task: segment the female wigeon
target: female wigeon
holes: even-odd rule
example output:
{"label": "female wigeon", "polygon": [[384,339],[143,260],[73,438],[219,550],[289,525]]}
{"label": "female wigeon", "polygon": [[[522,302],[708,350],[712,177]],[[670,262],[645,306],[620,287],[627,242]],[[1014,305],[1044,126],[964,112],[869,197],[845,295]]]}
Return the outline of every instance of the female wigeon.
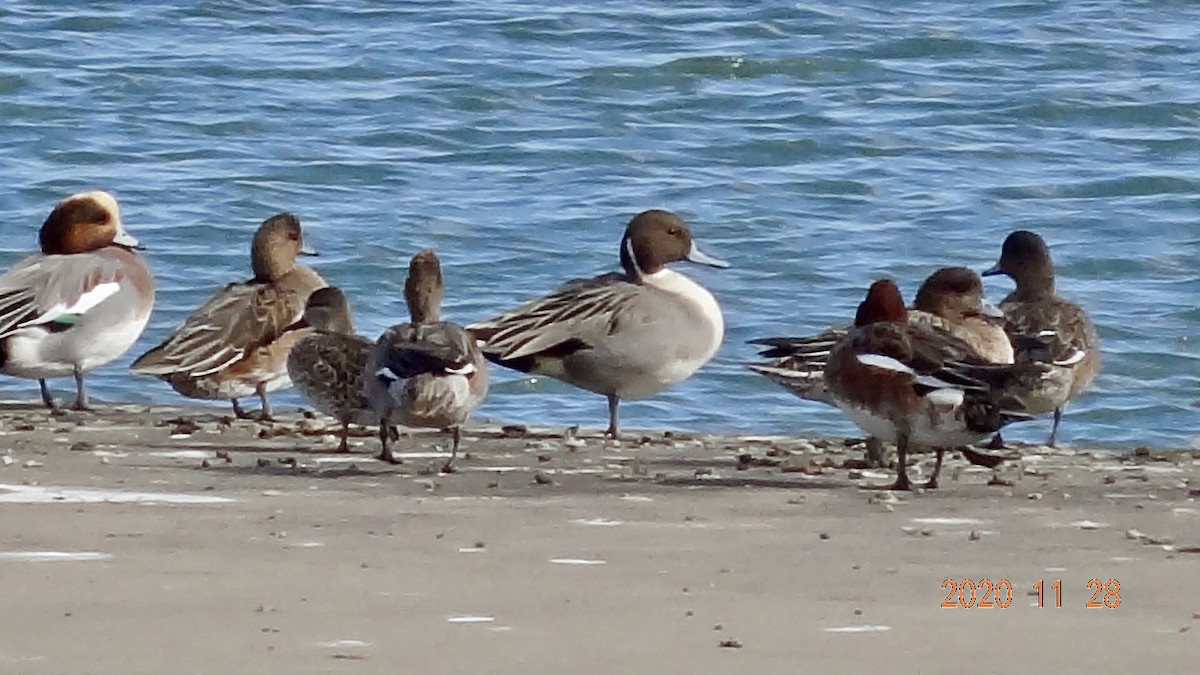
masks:
{"label": "female wigeon", "polygon": [[1055,445],[1057,432],[1066,403],[1089,388],[1100,368],[1099,345],[1096,329],[1083,309],[1057,295],[1055,288],[1055,270],[1048,247],[1037,233],[1022,230],[1010,233],[1003,242],[1000,260],[984,276],[1005,274],[1014,280],[1017,288],[1001,302],[1000,307],[1007,321],[1007,331],[1019,350],[1029,344],[1031,338],[1052,353],[1055,366],[1049,376],[1040,380],[1037,387],[1024,396],[1029,412],[1040,414],[1053,411],[1054,419],[1048,445]]}
{"label": "female wigeon", "polygon": [[619,437],[618,410],[619,400],[652,396],[686,379],[714,356],[724,337],[724,324],[720,306],[709,291],[666,265],[683,260],[718,267],[729,265],[703,253],[698,249],[686,224],[676,214],[662,210],[648,210],[631,219],[619,246],[623,272],[570,281],[545,296],[531,300],[500,316],[467,327],[481,341],[484,354],[492,362],[524,372],[541,374],[608,397],[609,423],[606,435]]}
{"label": "female wigeon", "polygon": [[317,410],[338,420],[342,426],[338,452],[349,453],[348,438],[350,424],[371,425],[378,421],[365,396],[363,374],[373,342],[355,333],[349,306],[344,294],[336,287],[324,287],[309,295],[302,319],[293,325],[292,329],[311,328],[313,332],[295,343],[287,358],[287,370],[292,383]]}
{"label": "female wigeon", "polygon": [[262,402],[261,419],[270,419],[272,411],[266,393],[291,386],[286,367],[287,354],[293,345],[312,329],[286,330],[301,317],[308,295],[327,284],[316,272],[295,262],[299,254],[316,255],[305,247],[299,219],[291,213],[281,213],[267,219],[255,233],[251,250],[253,278],[244,282],[232,283],[217,292],[189,316],[159,345],[139,357],[131,366],[132,372],[159,377],[185,396],[204,399],[230,399],[237,418],[250,416],[239,405],[237,398],[257,394]]}
{"label": "female wigeon", "polygon": [[38,380],[43,401],[53,412],[58,410],[44,379],[71,375],[75,378],[77,394],[73,407],[78,410],[88,409],[88,397],[84,380],[85,373],[122,355],[138,338],[147,324],[154,302],[154,280],[144,260],[134,249],[142,248],[125,230],[115,198],[106,192],[96,191],[73,195],[60,202],[44,221],[39,234],[41,252],[24,258],[0,278],[0,373]]}
{"label": "female wigeon", "polygon": [[937,450],[937,462],[927,487],[935,487],[945,448],[977,443],[1010,422],[1031,419],[1009,392],[1025,387],[1027,379],[1040,377],[1046,370],[1036,362],[996,365],[981,357],[963,340],[926,324],[909,321],[898,289],[890,279],[875,281],[857,312],[853,329],[831,349],[823,375],[832,401],[869,435],[897,445],[898,477],[892,489],[910,490],[906,464],[909,448],[925,447]]}
{"label": "female wigeon", "polygon": [[398,464],[391,449],[392,425],[431,428],[452,428],[452,455],[443,468],[450,472],[461,441],[461,426],[486,395],[488,388],[488,366],[475,341],[460,325],[440,320],[440,306],[445,289],[439,259],[433,251],[426,249],[419,252],[411,259],[404,292],[411,319],[409,323],[395,325],[384,331],[370,350],[364,373],[364,392],[380,425],[381,460]]}

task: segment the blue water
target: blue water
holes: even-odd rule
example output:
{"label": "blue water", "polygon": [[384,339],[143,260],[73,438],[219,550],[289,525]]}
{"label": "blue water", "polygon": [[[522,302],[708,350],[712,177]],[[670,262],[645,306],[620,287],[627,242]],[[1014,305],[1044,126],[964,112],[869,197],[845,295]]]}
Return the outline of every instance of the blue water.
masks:
{"label": "blue water", "polygon": [[[318,2],[43,2],[0,4],[0,265],[9,265],[36,246],[36,230],[55,200],[97,186],[119,195],[127,227],[145,243],[160,286],[156,311],[139,344],[124,358],[91,374],[92,393],[99,398],[165,403],[180,400],[164,383],[129,376],[125,368],[221,284],[248,275],[248,236],[265,217],[283,209],[300,214],[323,276],[349,293],[362,333],[373,335],[406,315],[400,297],[406,260],[419,247],[436,246],[447,270],[449,318],[465,322],[489,316],[564,280],[612,269],[623,224],[640,209],[665,206],[684,215],[707,250],[734,263],[730,270],[686,269],[714,291],[727,312],[727,341],[714,363],[663,396],[622,406],[626,426],[774,433],[851,433],[854,429],[836,410],[805,403],[740,367],[755,354],[747,338],[805,333],[848,320],[869,281],[888,274],[910,295],[925,274],[944,264],[990,267],[1007,232],[1024,227],[1044,234],[1058,262],[1061,292],[1089,309],[1103,340],[1104,370],[1093,391],[1070,406],[1060,437],[1074,443],[1187,445],[1200,437],[1200,136],[1200,5],[1177,2],[919,2],[899,9],[884,1],[786,3],[610,1],[562,6],[511,2]],[[602,426],[606,407],[601,397],[501,370],[480,416],[507,421]],[[2,377],[0,394],[33,398],[33,383]],[[1050,425],[1035,421],[1009,436],[1040,440]],[[989,295],[997,301],[1012,283],[988,280]],[[300,404],[290,391],[276,401]]]}

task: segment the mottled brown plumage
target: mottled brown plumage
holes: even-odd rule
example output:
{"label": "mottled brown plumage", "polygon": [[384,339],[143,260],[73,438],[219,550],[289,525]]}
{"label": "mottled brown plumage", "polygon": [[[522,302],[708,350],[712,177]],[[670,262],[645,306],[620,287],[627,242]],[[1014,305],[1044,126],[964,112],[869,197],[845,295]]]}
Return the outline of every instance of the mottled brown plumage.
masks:
{"label": "mottled brown plumage", "polygon": [[312,332],[295,343],[287,357],[287,370],[293,384],[317,410],[338,420],[341,425],[339,452],[349,452],[348,437],[350,424],[372,425],[378,422],[365,396],[363,376],[373,342],[355,334],[348,303],[343,293],[333,286],[314,291],[308,298],[303,318],[293,325],[294,329],[312,328]]}

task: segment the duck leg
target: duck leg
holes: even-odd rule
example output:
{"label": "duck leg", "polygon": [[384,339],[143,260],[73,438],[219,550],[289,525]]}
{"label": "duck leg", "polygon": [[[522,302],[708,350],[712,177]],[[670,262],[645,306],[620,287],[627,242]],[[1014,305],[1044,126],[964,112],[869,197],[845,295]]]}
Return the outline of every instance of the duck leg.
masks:
{"label": "duck leg", "polygon": [[382,447],[380,455],[378,457],[381,461],[393,464],[403,463],[394,457],[390,444],[396,438],[392,435],[395,433],[395,428],[388,425],[386,419],[380,421],[379,430],[379,435]]}
{"label": "duck leg", "polygon": [[58,412],[58,406],[49,389],[45,379],[38,379],[42,401],[45,406],[50,410],[52,414]]}
{"label": "duck leg", "polygon": [[996,450],[1001,450],[1005,449],[1005,443],[1000,432],[997,432],[985,447],[985,449]]}
{"label": "duck leg", "polygon": [[897,490],[902,490],[906,491],[911,490],[911,486],[907,472],[907,453],[909,441],[907,433],[900,433],[897,439],[897,479],[890,489]]}
{"label": "duck leg", "polygon": [[238,419],[246,419],[251,416],[241,407],[237,398],[232,398],[231,400],[234,416]]}
{"label": "duck leg", "polygon": [[452,463],[456,457],[461,440],[461,426],[456,425],[451,429],[452,437],[452,451],[451,456],[441,470],[445,473],[453,473],[454,469]]}
{"label": "duck leg", "polygon": [[268,399],[265,382],[260,382],[256,387],[256,392],[260,398],[261,406],[259,416],[259,421],[273,421],[272,410]]}
{"label": "duck leg", "polygon": [[1051,447],[1056,447],[1056,436],[1062,417],[1062,407],[1057,407],[1054,412],[1052,431],[1046,444]]}
{"label": "duck leg", "polygon": [[925,489],[936,489],[938,486],[938,477],[942,468],[945,450],[944,448],[937,448],[935,466],[931,475],[924,485]]}
{"label": "duck leg", "polygon": [[869,468],[883,468],[885,463],[884,448],[883,442],[879,439],[870,435],[866,440],[866,461]]}
{"label": "duck leg", "polygon": [[338,451],[340,453],[350,453],[348,442],[349,427],[350,425],[349,421],[343,420]]}
{"label": "duck leg", "polygon": [[607,397],[610,423],[604,435],[609,436],[615,440],[619,439],[618,414],[619,398],[614,394],[609,394]]}
{"label": "duck leg", "polygon": [[77,368],[73,372],[76,385],[77,393],[76,399],[73,406],[73,410],[82,411],[90,410],[89,404],[89,400],[84,379],[84,373]]}

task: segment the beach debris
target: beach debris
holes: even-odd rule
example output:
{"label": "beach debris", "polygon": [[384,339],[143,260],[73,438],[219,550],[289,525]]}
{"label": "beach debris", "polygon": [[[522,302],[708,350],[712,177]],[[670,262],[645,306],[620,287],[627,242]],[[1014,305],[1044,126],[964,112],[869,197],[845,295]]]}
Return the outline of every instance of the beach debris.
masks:
{"label": "beach debris", "polygon": [[825,541],[825,540],[829,540],[832,536],[827,532],[822,532],[818,534],[819,538],[819,539]]}
{"label": "beach debris", "polygon": [[30,459],[22,463],[22,468],[36,468],[43,467],[44,463],[37,460]]}
{"label": "beach debris", "polygon": [[501,434],[503,438],[521,438],[528,434],[528,425],[520,424],[509,424],[501,427]]}
{"label": "beach debris", "polygon": [[1027,495],[1027,499],[1033,501],[1043,500],[1043,494],[1039,492],[1032,492]]}
{"label": "beach debris", "polygon": [[70,446],[69,450],[75,452],[89,452],[95,450],[95,444],[87,441],[77,441]]}
{"label": "beach debris", "polygon": [[873,504],[892,505],[902,503],[902,500],[891,490],[881,490],[871,495],[867,500],[869,504]]}
{"label": "beach debris", "polygon": [[540,471],[534,472],[533,483],[540,485],[553,485],[554,481],[551,477]]}
{"label": "beach debris", "polygon": [[735,639],[727,639],[719,642],[719,647],[724,648],[735,649],[739,649],[743,647],[743,644],[739,641]]}
{"label": "beach debris", "polygon": [[981,539],[981,533],[977,530],[971,530],[968,535],[968,541],[977,541]]}

